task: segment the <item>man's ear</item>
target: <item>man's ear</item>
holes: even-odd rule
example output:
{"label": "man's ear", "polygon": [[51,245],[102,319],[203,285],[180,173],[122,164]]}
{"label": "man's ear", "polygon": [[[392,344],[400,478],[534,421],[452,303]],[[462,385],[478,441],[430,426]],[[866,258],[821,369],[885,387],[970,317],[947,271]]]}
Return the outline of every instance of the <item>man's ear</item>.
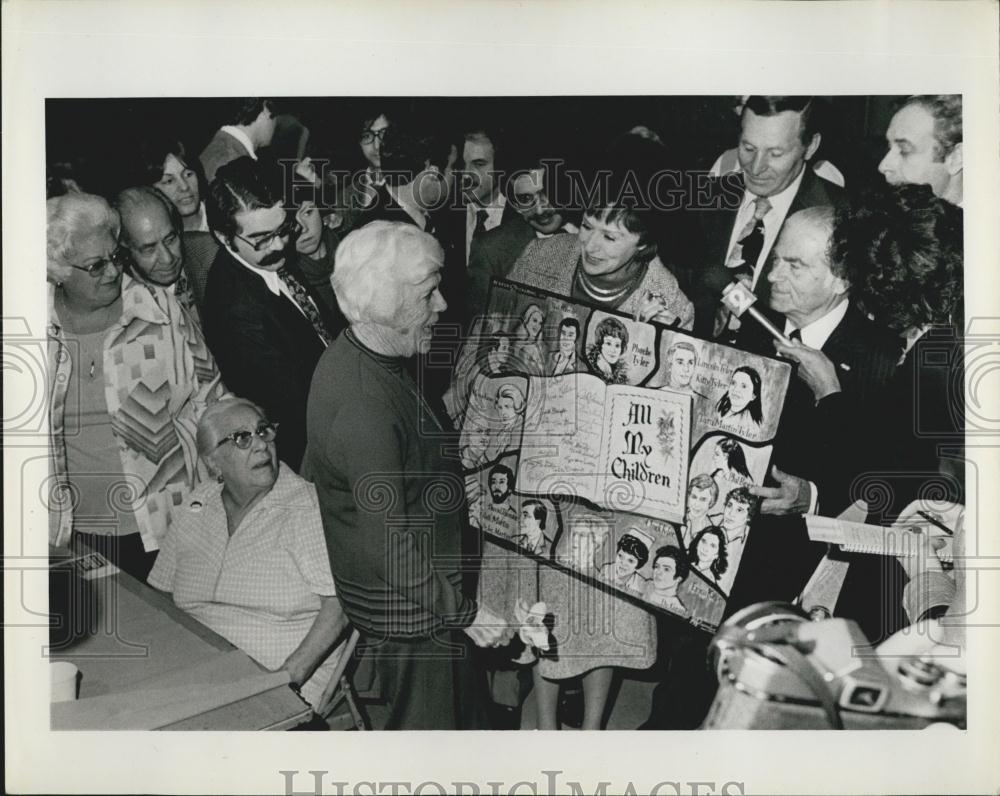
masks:
{"label": "man's ear", "polygon": [[955,176],[963,171],[963,145],[961,142],[956,144],[950,153],[946,156],[944,161],[946,168],[951,176]]}
{"label": "man's ear", "polygon": [[833,287],[834,294],[838,296],[846,295],[850,290],[850,285],[849,281],[841,277],[834,276]]}
{"label": "man's ear", "polygon": [[806,148],[804,159],[807,161],[811,159],[818,149],[821,143],[821,134],[817,132],[813,136],[810,142]]}

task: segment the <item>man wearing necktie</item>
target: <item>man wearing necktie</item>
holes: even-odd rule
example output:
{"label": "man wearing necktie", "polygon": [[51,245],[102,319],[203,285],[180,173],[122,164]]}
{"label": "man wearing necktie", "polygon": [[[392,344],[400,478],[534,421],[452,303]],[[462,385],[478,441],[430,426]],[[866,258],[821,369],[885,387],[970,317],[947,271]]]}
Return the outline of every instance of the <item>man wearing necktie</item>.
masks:
{"label": "man wearing necktie", "polygon": [[814,98],[806,96],[750,96],[745,104],[741,118],[741,132],[738,149],[739,172],[722,177],[713,183],[717,207],[700,213],[705,243],[705,258],[700,272],[693,275],[692,295],[696,309],[695,331],[706,337],[714,336],[732,339],[739,323],[720,307],[720,286],[735,278],[743,281],[758,294],[761,305],[766,306],[770,287],[767,278],[769,254],[787,217],[804,208],[818,206],[837,206],[843,202],[843,190],[818,176],[806,165],[820,147],[821,135],[817,127]]}
{"label": "man wearing necktie", "polygon": [[[867,443],[860,422],[849,428],[825,420],[824,409],[800,373],[789,386],[775,442],[771,477],[762,485],[751,486],[749,491],[762,498],[761,516],[750,535],[745,561],[732,591],[741,606],[760,600],[791,600],[801,591],[825,549],[809,542],[800,514],[813,513],[836,517],[850,502],[850,483],[859,461],[865,460]],[[858,418],[864,417],[864,407],[884,390],[897,364],[900,347],[898,337],[867,319],[849,300],[852,276],[847,264],[831,261],[829,251],[836,213],[830,207],[814,207],[794,213],[785,222],[773,252],[767,278],[770,287],[768,316],[796,348],[807,347],[822,351],[837,368],[843,399],[857,405]],[[751,320],[744,323],[736,340],[739,347],[757,353],[774,355],[778,345],[760,325]],[[755,573],[749,569],[751,563],[760,568]]]}
{"label": "man wearing necktie", "polygon": [[338,309],[328,307],[310,286],[296,263],[293,240],[298,222],[288,216],[281,196],[279,175],[245,156],[221,167],[211,185],[206,206],[210,227],[221,248],[211,267],[206,285],[204,323],[206,338],[229,390],[260,405],[271,422],[282,424],[277,444],[280,459],[297,472],[304,452],[306,403],[313,372],[320,355],[346,324]]}
{"label": "man wearing necktie", "polygon": [[468,303],[471,318],[485,313],[488,290],[492,278],[505,278],[517,259],[531,241],[567,231],[577,232],[576,227],[567,224],[564,213],[550,203],[546,170],[541,158],[536,154],[523,156],[515,153],[509,160],[512,168],[506,194],[508,202],[500,225],[473,238],[468,267]]}
{"label": "man wearing necktie", "polygon": [[501,183],[497,173],[498,133],[484,128],[474,128],[465,133],[462,153],[463,173],[463,200],[465,204],[465,257],[467,263],[473,241],[478,239],[486,232],[499,226],[505,216],[506,198],[501,190]]}

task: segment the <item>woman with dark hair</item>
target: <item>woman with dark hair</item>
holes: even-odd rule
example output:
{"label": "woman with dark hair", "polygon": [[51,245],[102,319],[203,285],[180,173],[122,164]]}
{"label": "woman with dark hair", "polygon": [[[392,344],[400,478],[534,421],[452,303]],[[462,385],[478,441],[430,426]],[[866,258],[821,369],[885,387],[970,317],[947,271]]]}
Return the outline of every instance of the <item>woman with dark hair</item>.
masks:
{"label": "woman with dark hair", "polygon": [[[935,196],[926,185],[897,185],[869,194],[852,211],[839,214],[834,232],[832,249],[834,258],[845,266],[861,308],[874,316],[876,321],[899,334],[902,357],[879,402],[867,401],[862,411],[842,395],[838,371],[826,355],[802,345],[778,346],[778,353],[799,362],[799,375],[812,390],[819,404],[829,410],[841,409],[848,424],[868,418],[869,455],[873,471],[900,474],[886,518],[898,514],[915,495],[913,481],[924,485],[924,479],[902,478],[903,473],[937,473],[943,485],[942,499],[961,503],[964,496],[964,468],[962,455],[964,410],[963,285],[963,210]],[[946,446],[955,449],[954,457],[941,454]]]}
{"label": "woman with dark hair", "polygon": [[625,354],[629,338],[627,328],[618,318],[607,317],[598,324],[595,333],[595,341],[587,350],[587,361],[594,373],[602,377],[608,383],[619,384],[627,382],[627,365]]}
{"label": "woman with dark hair", "polygon": [[197,158],[189,158],[183,143],[171,135],[153,133],[140,143],[138,150],[138,160],[133,178],[136,184],[153,186],[168,197],[180,213],[185,231],[209,232],[204,202],[201,197],[206,193],[200,163]]}
{"label": "woman with dark hair", "polygon": [[728,558],[726,536],[722,528],[715,526],[705,527],[695,535],[687,551],[690,565],[718,587],[721,576],[728,570]]}
{"label": "woman with dark hair", "polygon": [[[965,504],[964,464],[963,223],[963,210],[938,197],[925,185],[897,185],[868,194],[849,212],[840,213],[834,230],[832,250],[834,260],[844,265],[862,309],[900,336],[901,361],[884,390],[861,406],[842,393],[838,369],[823,353],[800,344],[777,346],[777,352],[798,362],[798,375],[808,385],[827,419],[823,426],[838,430],[860,425],[855,436],[868,444],[854,453],[859,464],[853,482],[863,497],[866,485],[877,485],[879,495],[889,495],[867,518],[870,523],[889,524],[915,499],[932,493],[935,500]],[[906,624],[899,585],[906,579],[884,570],[884,560],[866,563],[860,555],[850,568],[836,613],[858,620],[867,637],[874,642]]]}
{"label": "woman with dark hair", "polygon": [[649,546],[633,532],[627,532],[618,541],[616,548],[616,560],[602,567],[601,576],[602,580],[623,590],[640,596],[646,588],[647,579],[639,571],[647,562],[649,558]]}
{"label": "woman with dark hair", "polygon": [[637,170],[616,161],[609,180],[599,182],[584,213],[578,235],[558,235],[533,241],[522,252],[509,274],[509,279],[606,309],[619,310],[640,320],[691,329],[694,317],[693,306],[681,290],[675,277],[658,255],[658,242],[661,238],[661,219],[654,214],[652,197],[639,195],[651,182],[635,175]]}
{"label": "woman with dark hair", "polygon": [[750,423],[758,427],[762,421],[761,378],[756,369],[746,366],[735,368],[731,377],[730,386],[717,403],[717,415],[720,423],[727,424],[746,425]]}
{"label": "woman with dark hair", "polygon": [[748,468],[746,457],[742,447],[738,441],[729,437],[725,437],[718,442],[713,453],[713,463],[715,467],[711,475],[715,479],[722,479],[739,484],[752,484],[753,480]]}

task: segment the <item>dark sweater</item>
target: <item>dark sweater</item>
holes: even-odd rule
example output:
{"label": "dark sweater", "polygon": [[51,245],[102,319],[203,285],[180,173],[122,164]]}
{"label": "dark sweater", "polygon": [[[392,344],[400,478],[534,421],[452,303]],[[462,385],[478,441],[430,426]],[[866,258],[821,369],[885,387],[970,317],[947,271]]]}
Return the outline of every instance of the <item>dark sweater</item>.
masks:
{"label": "dark sweater", "polygon": [[427,405],[419,399],[417,387],[405,368],[405,360],[384,357],[366,348],[348,330],[324,352],[314,373],[307,409],[307,450],[302,471],[317,487],[331,564],[341,602],[352,623],[369,636],[403,638],[426,637],[439,630],[468,627],[473,621],[478,606],[462,592],[463,533],[467,526],[464,482],[455,465],[441,457],[441,446],[448,441]]}

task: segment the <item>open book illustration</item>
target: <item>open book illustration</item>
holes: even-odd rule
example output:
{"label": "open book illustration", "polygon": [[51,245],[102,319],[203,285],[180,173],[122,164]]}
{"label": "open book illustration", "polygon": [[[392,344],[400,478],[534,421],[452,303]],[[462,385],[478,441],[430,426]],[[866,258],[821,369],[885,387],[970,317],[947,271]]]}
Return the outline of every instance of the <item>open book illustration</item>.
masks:
{"label": "open book illustration", "polygon": [[[609,587],[650,608],[665,610],[711,632],[720,622],[747,543],[758,503],[748,488],[764,483],[792,369],[787,361],[753,354],[515,283],[494,280],[486,314],[461,350],[445,405],[460,431],[460,455],[466,478],[470,522],[505,551],[504,563],[483,579],[501,610],[514,606],[518,598],[530,604],[550,597],[531,591],[539,580],[524,573],[543,565],[605,589]],[[522,319],[541,313],[540,331],[529,334]]]}
{"label": "open book illustration", "polygon": [[[474,464],[489,461],[489,451],[509,450],[512,442],[519,449],[532,451],[530,456],[522,455],[516,471],[517,490],[522,494],[580,496],[601,507],[638,513],[679,523],[683,522],[688,462],[691,398],[685,395],[624,385],[608,385],[596,376],[582,373],[564,377],[549,378],[529,377],[527,384],[522,421],[509,431],[500,415],[493,426],[468,421],[463,449],[464,461]],[[501,378],[492,392],[501,403],[510,381]],[[521,434],[519,440],[506,437],[515,430]]]}

